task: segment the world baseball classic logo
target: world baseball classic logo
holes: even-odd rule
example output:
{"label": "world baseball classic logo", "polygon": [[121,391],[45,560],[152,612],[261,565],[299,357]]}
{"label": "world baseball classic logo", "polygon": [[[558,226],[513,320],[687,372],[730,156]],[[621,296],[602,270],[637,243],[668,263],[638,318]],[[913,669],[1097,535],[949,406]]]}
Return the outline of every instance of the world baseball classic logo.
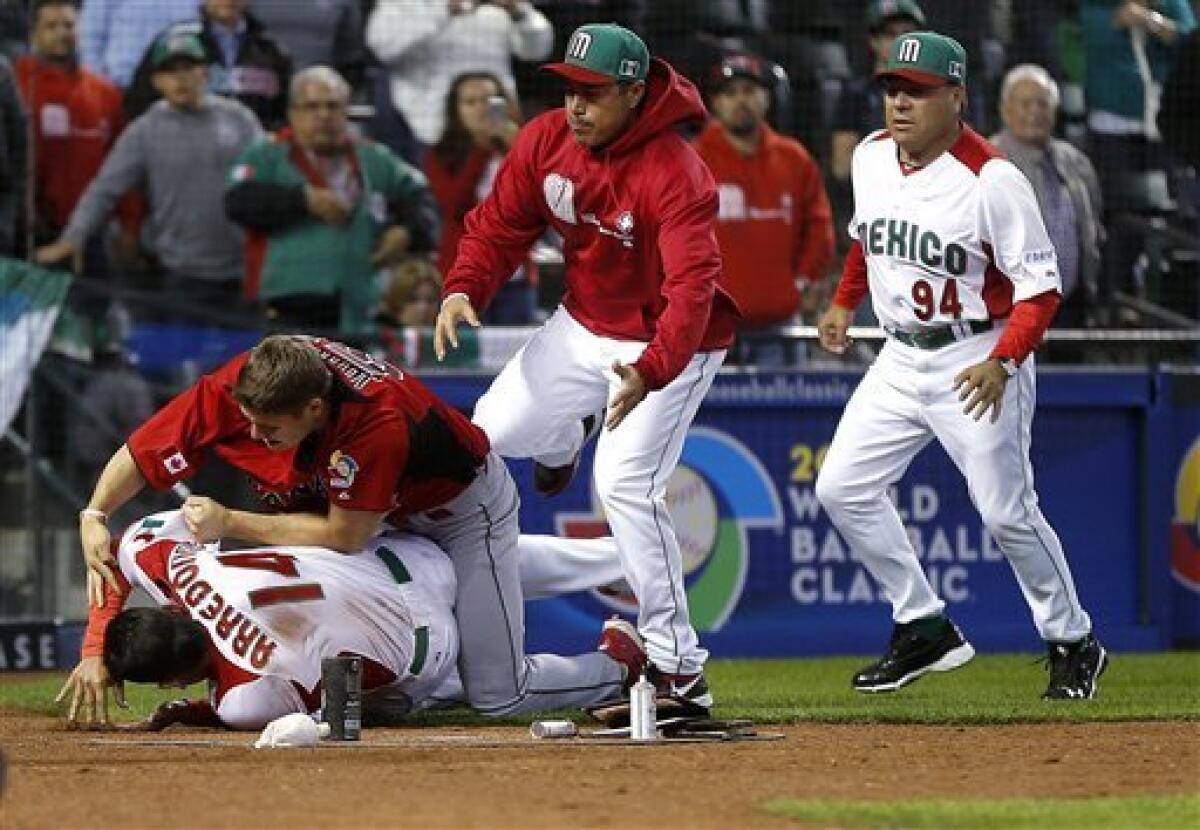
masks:
{"label": "world baseball classic logo", "polygon": [[1180,463],[1175,488],[1175,507],[1172,525],[1171,558],[1173,577],[1182,585],[1200,594],[1200,437],[1192,445]]}
{"label": "world baseball classic logo", "polygon": [[[693,426],[685,440],[680,463],[667,484],[666,500],[681,552],[692,624],[700,632],[719,631],[736,609],[745,584],[749,555],[747,531],[752,528],[783,528],[784,516],[776,486],[755,454],[735,438],[717,429]],[[561,513],[556,516],[557,534],[570,538],[597,538],[611,533],[594,492],[592,513]],[[636,598],[627,592],[614,594],[597,591],[594,598],[615,610],[629,614],[637,614]]]}

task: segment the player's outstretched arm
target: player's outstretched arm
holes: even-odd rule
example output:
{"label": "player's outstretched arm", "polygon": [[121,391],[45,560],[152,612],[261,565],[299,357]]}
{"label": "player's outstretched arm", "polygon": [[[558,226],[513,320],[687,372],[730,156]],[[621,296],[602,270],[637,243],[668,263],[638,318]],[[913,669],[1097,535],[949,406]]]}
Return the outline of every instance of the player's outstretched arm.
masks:
{"label": "player's outstretched arm", "polygon": [[272,515],[229,509],[209,497],[192,496],[183,504],[182,512],[188,528],[198,541],[206,542],[229,538],[269,545],[318,546],[345,553],[353,553],[362,549],[371,538],[377,534],[385,513],[360,510],[348,510],[331,505],[327,514],[296,513]]}
{"label": "player's outstretched arm", "polygon": [[134,461],[127,445],[123,445],[111,458],[101,474],[86,508],[80,514],[80,531],[83,556],[88,569],[87,584],[89,603],[97,609],[105,605],[105,584],[116,590],[121,590],[116,575],[117,564],[112,549],[112,538],[107,523],[108,517],[135,496],[145,485],[145,481]]}

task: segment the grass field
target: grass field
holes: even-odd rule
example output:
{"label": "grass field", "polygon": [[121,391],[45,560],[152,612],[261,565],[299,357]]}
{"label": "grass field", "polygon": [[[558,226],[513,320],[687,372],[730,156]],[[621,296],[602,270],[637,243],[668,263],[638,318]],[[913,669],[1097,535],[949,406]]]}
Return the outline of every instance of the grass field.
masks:
{"label": "grass field", "polygon": [[[1085,702],[1049,702],[1040,700],[1047,674],[1033,655],[983,655],[960,671],[926,678],[894,695],[862,695],[848,693],[849,676],[864,663],[863,658],[836,658],[801,660],[713,660],[709,665],[709,679],[719,702],[715,714],[722,717],[749,718],[761,723],[880,723],[987,724],[1070,721],[1200,719],[1200,652],[1117,655],[1101,681],[1099,698]],[[61,710],[52,702],[66,675],[40,675],[30,679],[0,675],[0,706],[50,714]],[[130,717],[146,715],[158,701],[183,697],[182,691],[130,686],[126,688],[131,704]],[[465,712],[445,712],[422,716],[420,723],[497,723]]]}
{"label": "grass field", "polygon": [[1120,798],[1066,799],[947,800],[861,803],[857,802],[778,800],[769,802],[765,808],[773,814],[812,824],[853,828],[886,828],[890,830],[992,830],[997,827],[1006,830],[1128,830],[1175,830],[1200,827],[1200,796],[1146,796]]}

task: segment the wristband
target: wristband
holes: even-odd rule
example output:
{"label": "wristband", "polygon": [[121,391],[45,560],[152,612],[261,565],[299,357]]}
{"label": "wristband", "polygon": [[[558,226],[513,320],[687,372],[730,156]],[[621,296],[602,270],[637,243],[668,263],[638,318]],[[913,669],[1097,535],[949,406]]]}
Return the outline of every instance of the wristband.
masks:
{"label": "wristband", "polygon": [[104,511],[94,508],[85,508],[79,511],[80,518],[89,517],[98,519],[103,523],[107,523],[108,515]]}

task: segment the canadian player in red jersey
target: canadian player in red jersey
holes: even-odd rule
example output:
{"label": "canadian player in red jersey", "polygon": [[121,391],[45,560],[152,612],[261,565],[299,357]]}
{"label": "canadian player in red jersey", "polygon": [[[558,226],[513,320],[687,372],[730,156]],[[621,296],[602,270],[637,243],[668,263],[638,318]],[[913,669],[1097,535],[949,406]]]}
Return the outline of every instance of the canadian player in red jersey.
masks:
{"label": "canadian player in red jersey", "polygon": [[[161,490],[190,475],[212,455],[246,473],[271,514],[231,510],[209,497],[191,496],[182,508],[185,521],[197,540],[238,539],[265,545],[312,545],[344,552],[359,551],[385,524],[430,537],[451,557],[457,581],[456,606],[461,642],[459,668],[469,703],[482,714],[497,715],[594,703],[618,696],[627,680],[640,673],[644,652],[632,627],[606,624],[599,651],[570,658],[524,654],[523,610],[516,552],[519,496],[503,461],[490,452],[487,436],[464,416],[433,395],[415,376],[340,343],[314,338],[274,335],[200,380],[142,425],[108,462],[80,519],[91,604],[103,606],[102,580],[118,590],[106,518],[148,484]],[[100,665],[79,680],[93,696],[106,694],[108,679]]]}

